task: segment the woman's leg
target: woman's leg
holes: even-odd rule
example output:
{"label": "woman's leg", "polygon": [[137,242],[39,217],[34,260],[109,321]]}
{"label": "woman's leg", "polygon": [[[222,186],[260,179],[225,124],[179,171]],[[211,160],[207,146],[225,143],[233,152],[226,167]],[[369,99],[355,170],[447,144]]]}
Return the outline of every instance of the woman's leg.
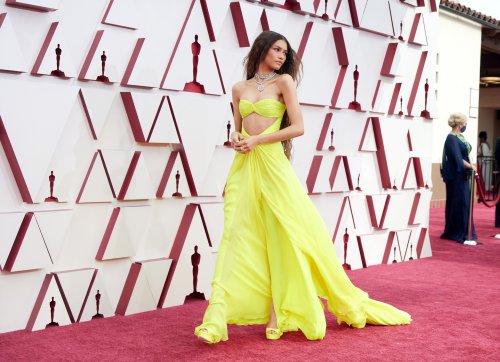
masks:
{"label": "woman's leg", "polygon": [[277,320],[273,302],[271,300],[270,307],[270,311],[269,320],[266,326],[266,328],[277,328]]}

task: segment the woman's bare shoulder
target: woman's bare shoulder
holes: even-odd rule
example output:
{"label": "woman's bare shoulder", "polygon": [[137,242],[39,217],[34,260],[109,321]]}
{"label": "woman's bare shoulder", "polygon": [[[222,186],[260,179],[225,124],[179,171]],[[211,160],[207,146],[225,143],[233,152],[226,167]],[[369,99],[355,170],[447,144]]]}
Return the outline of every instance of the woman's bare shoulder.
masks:
{"label": "woman's bare shoulder", "polygon": [[247,81],[243,80],[238,82],[237,82],[233,85],[232,90],[233,94],[237,95],[241,94],[242,90],[245,88]]}
{"label": "woman's bare shoulder", "polygon": [[296,85],[294,80],[291,75],[287,74],[280,74],[277,79],[276,81],[278,86],[281,88],[286,88],[291,87],[295,88]]}

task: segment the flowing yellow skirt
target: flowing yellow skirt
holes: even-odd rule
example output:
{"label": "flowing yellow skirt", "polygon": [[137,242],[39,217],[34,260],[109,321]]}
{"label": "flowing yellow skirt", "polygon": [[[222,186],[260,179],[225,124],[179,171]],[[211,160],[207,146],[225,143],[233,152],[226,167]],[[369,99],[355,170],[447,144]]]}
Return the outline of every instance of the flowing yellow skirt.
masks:
{"label": "flowing yellow skirt", "polygon": [[323,304],[318,296],[328,301],[328,310],[336,316],[338,323],[344,322],[353,327],[362,328],[365,324],[386,325],[410,324],[412,318],[409,314],[387,304],[370,299],[367,293],[354,286],[348,278],[335,253],[331,238],[320,215],[304,190],[282,148],[281,142],[258,146],[247,154],[236,154],[226,185],[224,208],[224,228],[212,284],[212,294],[201,325],[196,328],[195,335],[203,328],[207,329],[214,343],[228,339],[227,324],[263,324],[268,322],[271,300],[274,304],[279,328],[284,331],[301,330],[309,340],[321,339],[325,336],[326,326]]}

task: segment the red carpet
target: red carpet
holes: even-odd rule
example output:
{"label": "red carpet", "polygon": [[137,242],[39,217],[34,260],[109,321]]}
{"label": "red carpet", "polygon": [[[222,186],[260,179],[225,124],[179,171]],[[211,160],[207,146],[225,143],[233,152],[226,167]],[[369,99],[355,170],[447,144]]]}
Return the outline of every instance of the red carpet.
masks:
{"label": "red carpet", "polygon": [[439,239],[444,217],[444,209],[432,209],[430,231],[434,257],[395,265],[371,267],[367,269],[349,272],[354,283],[370,293],[373,298],[388,302],[411,313],[415,321],[410,326],[376,327],[372,326],[359,330],[337,325],[333,316],[327,315],[327,333],[324,341],[307,341],[301,333],[288,333],[278,341],[265,341],[262,326],[230,327],[230,341],[216,345],[206,345],[196,340],[192,333],[195,326],[200,322],[206,302],[195,302],[182,306],[126,317],[116,317],[37,332],[19,331],[0,335],[0,360],[32,360],[43,361],[66,360],[119,360],[218,361],[339,360],[350,361],[371,360],[498,360],[500,351],[500,240],[488,237],[496,231],[493,226],[494,210],[478,205],[475,216],[476,228],[482,245],[474,247]]}

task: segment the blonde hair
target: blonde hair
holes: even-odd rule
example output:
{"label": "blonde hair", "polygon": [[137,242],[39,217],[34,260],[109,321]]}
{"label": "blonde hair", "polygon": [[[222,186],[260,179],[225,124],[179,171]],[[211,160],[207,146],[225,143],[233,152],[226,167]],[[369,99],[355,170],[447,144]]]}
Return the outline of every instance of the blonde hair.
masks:
{"label": "blonde hair", "polygon": [[449,117],[448,121],[448,125],[453,128],[459,125],[463,125],[467,123],[467,116],[461,113],[457,112],[456,113],[452,113]]}

